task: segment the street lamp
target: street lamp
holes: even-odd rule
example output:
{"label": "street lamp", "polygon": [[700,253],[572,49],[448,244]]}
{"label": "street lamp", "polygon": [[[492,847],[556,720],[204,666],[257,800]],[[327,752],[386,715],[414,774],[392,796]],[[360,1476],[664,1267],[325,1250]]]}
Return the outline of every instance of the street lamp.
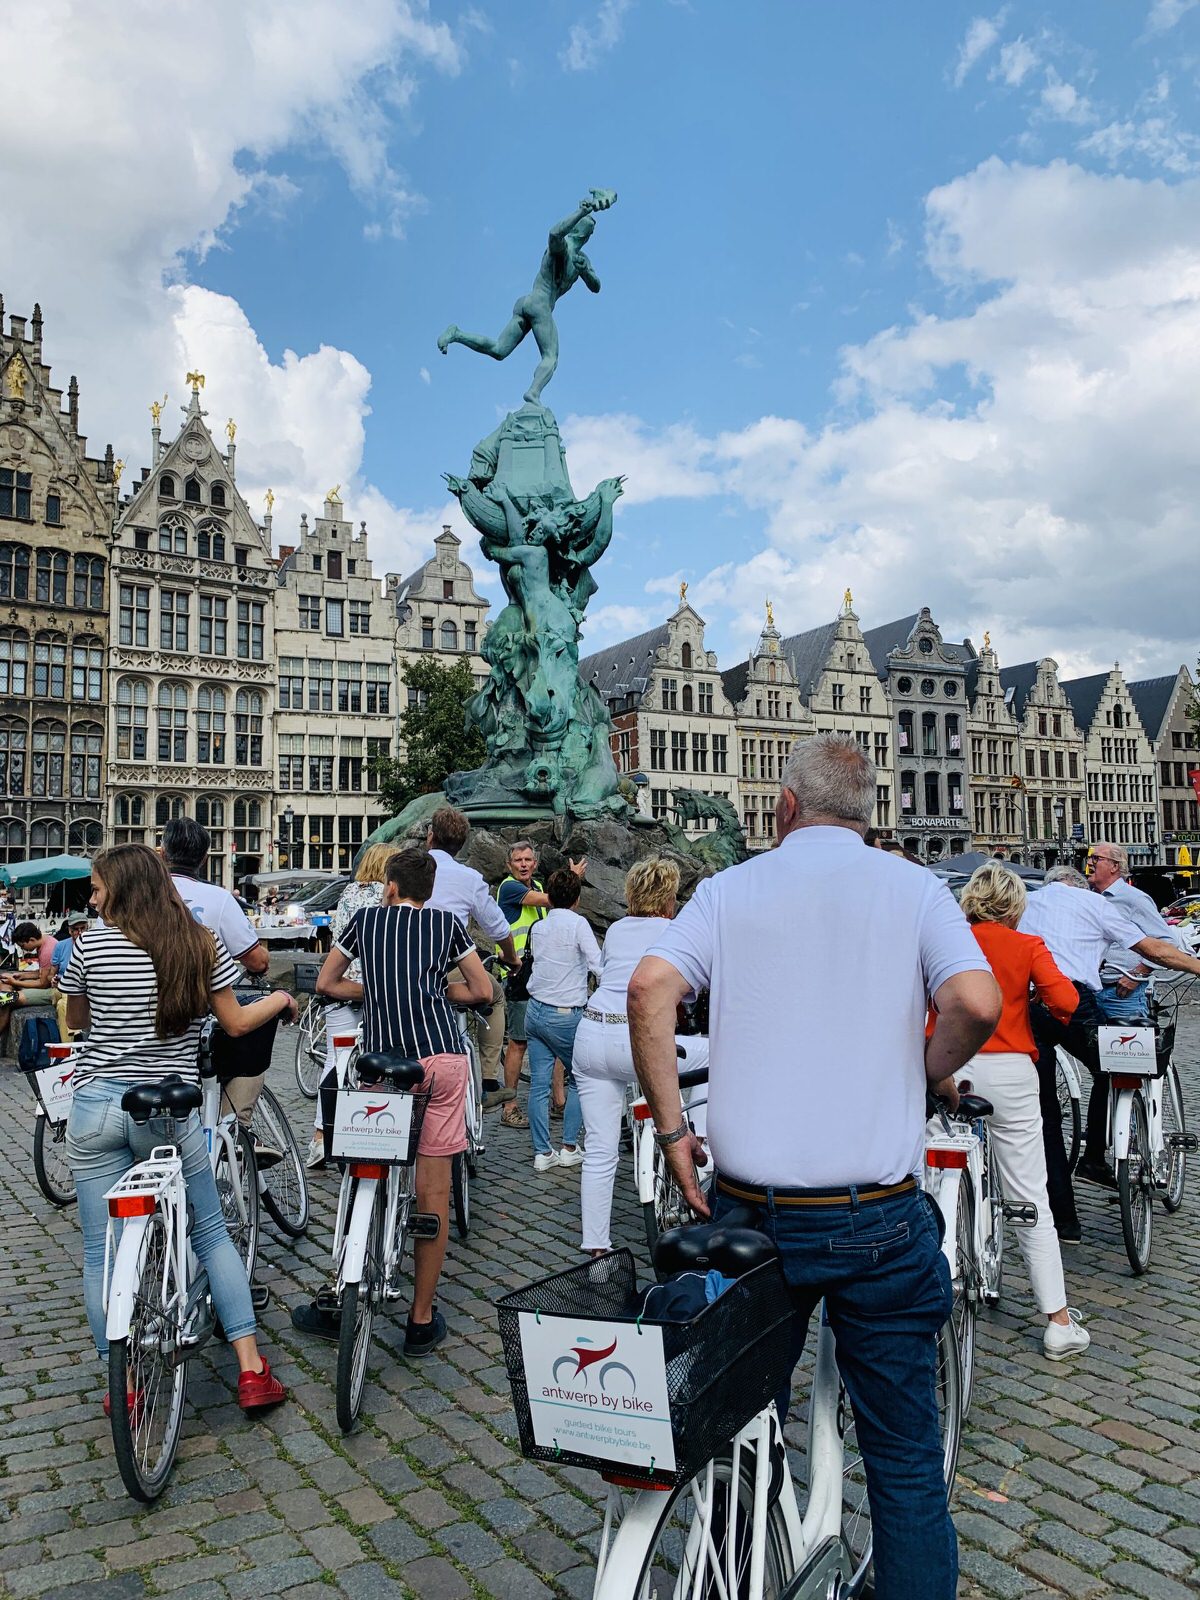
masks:
{"label": "street lamp", "polygon": [[1145,822],[1146,837],[1150,855],[1150,865],[1157,865],[1156,839],[1157,835],[1157,819],[1155,813],[1146,813]]}
{"label": "street lamp", "polygon": [[1053,812],[1056,822],[1059,845],[1058,861],[1060,865],[1063,863],[1066,852],[1065,823],[1065,805],[1062,799],[1056,799],[1053,805]]}
{"label": "street lamp", "polygon": [[294,808],[289,804],[282,814],[282,836],[279,842],[280,852],[286,851],[288,856],[287,866],[293,866],[291,858],[293,839],[293,827],[295,816]]}

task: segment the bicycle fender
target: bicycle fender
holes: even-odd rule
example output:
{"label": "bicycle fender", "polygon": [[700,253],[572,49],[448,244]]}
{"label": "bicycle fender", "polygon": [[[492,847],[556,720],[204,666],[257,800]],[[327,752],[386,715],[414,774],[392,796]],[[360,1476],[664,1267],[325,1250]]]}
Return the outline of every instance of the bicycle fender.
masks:
{"label": "bicycle fender", "polygon": [[346,1231],[341,1274],[344,1283],[361,1283],[363,1272],[372,1211],[379,1180],[371,1178],[359,1178],[352,1209]]}
{"label": "bicycle fender", "polygon": [[107,1298],[106,1335],[109,1344],[127,1337],[139,1280],[141,1261],[147,1229],[150,1217],[124,1218]]}
{"label": "bicycle fender", "polygon": [[1128,1158],[1130,1129],[1135,1090],[1123,1089],[1117,1095],[1115,1104],[1112,1108],[1112,1141],[1115,1161]]}
{"label": "bicycle fender", "polygon": [[959,1186],[964,1175],[960,1169],[948,1168],[942,1171],[941,1180],[933,1196],[942,1216],[944,1224],[944,1235],[942,1243],[942,1252],[947,1262],[952,1280],[958,1276],[957,1253],[957,1207]]}

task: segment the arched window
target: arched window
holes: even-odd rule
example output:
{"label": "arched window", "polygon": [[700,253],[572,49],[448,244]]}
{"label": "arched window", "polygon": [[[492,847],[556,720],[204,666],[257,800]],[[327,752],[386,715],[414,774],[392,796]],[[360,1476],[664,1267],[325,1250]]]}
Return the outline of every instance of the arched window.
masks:
{"label": "arched window", "polygon": [[225,803],[220,796],[199,796],[195,803],[195,819],[208,830],[210,838],[210,850],[204,868],[209,881],[222,882],[226,845],[224,829]]}
{"label": "arched window", "polygon": [[454,621],[447,619],[441,625],[440,633],[441,643],[441,649],[455,652],[458,648],[458,630]]}
{"label": "arched window", "polygon": [[104,602],[104,563],[100,558],[77,555],[75,559],[73,593],[73,605],[79,609],[102,610]]}
{"label": "arched window", "polygon": [[30,791],[33,796],[61,798],[64,793],[64,760],[66,745],[66,729],[63,723],[42,721],[34,723],[32,733],[32,750]]}
{"label": "arched window", "polygon": [[125,677],[118,680],[116,696],[117,758],[121,760],[146,760],[147,750],[148,686],[144,680]]}
{"label": "arched window", "polygon": [[23,630],[5,629],[0,631],[0,695],[25,696],[28,692],[29,638]]}
{"label": "arched window", "polygon": [[223,508],[226,506],[226,491],[224,485],[219,482],[214,482],[210,488],[210,502],[212,506]]}
{"label": "arched window", "polygon": [[145,843],[145,798],[139,794],[121,794],[116,797],[114,838],[116,843]]}
{"label": "arched window", "polygon": [[690,643],[685,641],[682,645],[681,652],[681,664],[684,671],[692,668],[692,647]]}
{"label": "arched window", "polygon": [[20,796],[26,792],[27,731],[24,725],[15,721],[0,722],[0,795]]}
{"label": "arched window", "polygon": [[155,807],[155,822],[156,830],[160,830],[171,820],[182,818],[186,815],[186,802],[182,796],[174,796],[160,795],[157,799]]}
{"label": "arched window", "polygon": [[767,676],[767,681],[772,684],[776,683],[777,679],[777,670],[775,662],[768,663]]}
{"label": "arched window", "polygon": [[40,633],[35,637],[33,694],[38,698],[66,699],[66,676],[67,646],[65,638],[58,634]]}
{"label": "arched window", "polygon": [[223,765],[225,760],[226,695],[224,689],[201,687],[197,695],[197,759],[200,764],[213,765]]}
{"label": "arched window", "polygon": [[161,553],[188,554],[187,526],[181,521],[172,519],[163,523],[159,530],[159,549]]}
{"label": "arched window", "polygon": [[262,764],[263,697],[258,691],[238,690],[235,702],[235,761],[238,766],[259,768]]}
{"label": "arched window", "polygon": [[688,713],[692,712],[694,708],[694,701],[692,685],[685,682],[682,691],[682,708],[683,712]]}
{"label": "arched window", "polygon": [[176,485],[173,475],[165,473],[160,476],[159,485],[159,497],[172,499],[176,498]]}
{"label": "arched window", "polygon": [[226,559],[225,532],[219,523],[210,521],[201,524],[197,534],[198,555],[202,558],[222,561]]}
{"label": "arched window", "polygon": [[30,550],[24,546],[3,541],[0,545],[0,598],[28,599]]}
{"label": "arched window", "polygon": [[30,831],[29,855],[30,859],[43,859],[50,856],[63,854],[65,846],[65,831],[63,822],[55,819],[39,819],[32,823]]}
{"label": "arched window", "polygon": [[25,826],[21,820],[10,818],[0,818],[0,859],[7,863],[24,860],[27,854]]}
{"label": "arched window", "polygon": [[184,762],[187,758],[188,693],[186,688],[180,684],[161,683],[159,687],[157,699],[158,757],[160,761]]}
{"label": "arched window", "polygon": [[261,823],[262,808],[259,799],[238,797],[235,801],[233,820],[234,825],[233,846],[235,853],[241,855],[261,853],[262,844]]}
{"label": "arched window", "polygon": [[190,477],[185,484],[185,501],[198,504],[201,502],[200,483],[195,477]]}
{"label": "arched window", "polygon": [[68,829],[68,854],[90,856],[101,847],[103,832],[101,824],[94,820],[78,820],[70,823]]}
{"label": "arched window", "polygon": [[210,830],[223,828],[225,805],[224,798],[217,796],[199,796],[196,801],[195,813],[196,819],[201,825]]}
{"label": "arched window", "polygon": [[81,723],[73,726],[70,735],[70,794],[72,798],[96,800],[100,798],[101,770],[101,754],[103,731],[100,725],[95,723]]}
{"label": "arched window", "polygon": [[98,702],[102,700],[103,658],[103,648],[99,639],[85,636],[76,640],[72,647],[71,675],[72,685],[71,693],[74,700]]}
{"label": "arched window", "polygon": [[41,603],[66,606],[67,601],[67,586],[69,559],[65,552],[46,550],[37,553],[35,599]]}
{"label": "arched window", "polygon": [[1116,704],[1113,709],[1113,726],[1119,728],[1124,727],[1124,715],[1122,705]]}

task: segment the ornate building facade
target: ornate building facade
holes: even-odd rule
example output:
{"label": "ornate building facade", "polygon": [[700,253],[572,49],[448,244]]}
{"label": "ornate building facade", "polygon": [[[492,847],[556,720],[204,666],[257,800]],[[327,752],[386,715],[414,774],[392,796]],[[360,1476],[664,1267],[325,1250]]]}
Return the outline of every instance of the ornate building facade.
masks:
{"label": "ornate building facade", "polygon": [[455,658],[467,656],[476,685],[481,687],[489,672],[488,665],[480,653],[486,635],[488,602],[475,591],[473,569],[461,558],[461,541],[446,524],[434,542],[434,555],[407,577],[388,573],[386,580],[387,594],[395,620],[395,649],[401,712],[416,701],[417,691],[404,684],[404,663],[432,654],[444,666],[452,665]]}
{"label": "ornate building facade", "polygon": [[89,457],[79,426],[79,389],[74,376],[69,381],[66,410],[43,357],[43,320],[37,304],[30,320],[13,315],[6,333],[0,299],[0,862],[94,851],[102,842],[109,599],[109,556],[120,466],[109,447],[103,460]]}
{"label": "ornate building facade", "polygon": [[795,740],[815,732],[813,717],[800,698],[792,666],[782,647],[781,635],[775,625],[772,605],[768,604],[766,622],[755,649],[748,660],[721,675],[727,698],[733,707],[738,753],[738,789],[741,819],[748,847],[752,850],[771,848],[775,839],[775,808],[784,767]]}
{"label": "ornate building facade", "polygon": [[297,546],[281,547],[275,602],[277,680],[275,738],[277,769],[276,815],[280,868],[349,869],[366,836],[383,821],[373,761],[393,753],[397,712],[394,609],[371,570],[365,524],[355,534],[335,488],[311,528],[302,515]]}
{"label": "ornate building facade", "polygon": [[1020,728],[1010,697],[1002,686],[998,657],[986,632],[983,647],[966,674],[969,699],[967,718],[968,768],[968,793],[973,849],[990,854],[1001,852],[1013,860],[1025,860],[1024,800],[1020,753]]}
{"label": "ornate building facade", "polygon": [[1028,865],[1047,868],[1071,857],[1086,835],[1084,768],[1084,737],[1077,725],[1072,703],[1058,677],[1057,663],[1049,657],[1000,670],[1000,681],[1020,730],[1021,780]]}
{"label": "ornate building facade", "polygon": [[268,865],[273,834],[274,599],[276,580],[269,527],[257,524],[235,484],[234,423],[227,424],[228,450],[217,448],[199,403],[204,376],[193,372],[182,426],[173,441],[161,442],[161,406],[152,407],[152,464],[120,508],[113,554],[108,771],[111,842],[155,842],[171,816],[195,815],[213,834],[208,876],[226,886]]}
{"label": "ornate building facade", "polygon": [[1061,685],[1071,702],[1077,725],[1084,734],[1087,805],[1085,836],[1088,843],[1105,840],[1127,846],[1131,864],[1148,864],[1152,855],[1148,834],[1157,831],[1158,805],[1154,751],[1118,664],[1111,671],[1065,682]]}
{"label": "ornate building facade", "polygon": [[1180,849],[1185,846],[1195,861],[1200,840],[1200,775],[1200,752],[1195,717],[1196,687],[1185,665],[1174,676],[1133,682],[1127,686],[1152,747],[1158,774],[1158,823],[1155,836],[1147,838],[1152,860],[1173,868],[1177,863]]}

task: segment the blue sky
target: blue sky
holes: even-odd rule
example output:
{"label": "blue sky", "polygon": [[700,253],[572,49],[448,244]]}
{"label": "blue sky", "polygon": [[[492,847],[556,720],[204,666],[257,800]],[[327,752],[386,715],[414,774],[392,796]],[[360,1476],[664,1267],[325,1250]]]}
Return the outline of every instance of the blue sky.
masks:
{"label": "blue sky", "polygon": [[578,286],[559,308],[562,364],[545,397],[564,425],[577,491],[613,471],[629,477],[587,638],[595,646],[660,621],[685,575],[724,665],[753,642],[767,594],[788,631],[826,620],[850,583],[865,627],[929,603],[949,633],[990,631],[1007,662],[1053,652],[1069,672],[1121,661],[1138,673],[1195,661],[1196,628],[1175,576],[1195,550],[1195,351],[1200,342],[1200,195],[1196,175],[1200,9],[1188,0],[1052,7],[640,0],[534,0],[462,8],[367,0],[346,14],[323,0],[222,0],[163,9],[109,0],[16,1],[0,31],[23,57],[36,34],[57,88],[43,126],[0,127],[46,214],[0,240],[0,286],[12,311],[42,299],[52,358],[84,383],[84,424],[139,466],[147,457],[145,405],[201,363],[215,420],[237,411],[240,479],[254,506],[271,484],[279,539],[332,481],[374,534],[377,572],[413,564],[449,510],[440,480],[521,396],[536,357],[530,344],[502,365],[434,342],[448,320],[494,333],[532,280],[548,229],[593,184],[619,191],[589,250],[604,287],[597,299]]}

